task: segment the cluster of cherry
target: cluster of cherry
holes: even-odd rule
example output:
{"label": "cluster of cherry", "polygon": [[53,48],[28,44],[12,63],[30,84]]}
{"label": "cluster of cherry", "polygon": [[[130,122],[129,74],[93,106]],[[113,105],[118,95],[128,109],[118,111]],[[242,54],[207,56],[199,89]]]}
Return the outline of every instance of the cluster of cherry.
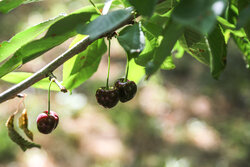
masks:
{"label": "cluster of cherry", "polygon": [[124,103],[132,99],[135,95],[137,91],[137,87],[134,81],[130,81],[123,78],[121,78],[116,81],[113,87],[108,87],[108,90],[106,87],[102,87],[96,90],[96,98],[98,103],[104,107],[106,108],[110,108],[114,107],[117,104],[119,100],[123,103]]}

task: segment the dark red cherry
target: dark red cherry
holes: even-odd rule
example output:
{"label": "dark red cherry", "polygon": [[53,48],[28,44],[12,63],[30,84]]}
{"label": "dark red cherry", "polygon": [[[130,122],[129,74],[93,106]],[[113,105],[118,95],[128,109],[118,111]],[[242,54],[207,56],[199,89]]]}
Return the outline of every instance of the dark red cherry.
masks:
{"label": "dark red cherry", "polygon": [[44,111],[43,113],[39,114],[36,121],[37,121],[37,126],[38,130],[42,133],[47,134],[51,133],[57,126],[59,121],[59,117],[58,116],[55,112],[51,111],[50,110],[50,114],[48,116],[48,111]]}
{"label": "dark red cherry", "polygon": [[122,103],[123,101],[123,103],[128,101],[132,99],[135,95],[137,91],[137,87],[134,81],[128,81],[130,80],[124,81],[124,78],[122,78],[118,79],[115,83],[115,87],[119,90],[119,98]]}
{"label": "dark red cherry", "polygon": [[108,89],[104,88],[106,87],[102,87],[98,89],[97,88],[96,94],[96,98],[98,103],[104,107],[107,108],[111,108],[113,107],[118,103],[119,99],[119,93],[117,89],[113,87],[111,87]]}

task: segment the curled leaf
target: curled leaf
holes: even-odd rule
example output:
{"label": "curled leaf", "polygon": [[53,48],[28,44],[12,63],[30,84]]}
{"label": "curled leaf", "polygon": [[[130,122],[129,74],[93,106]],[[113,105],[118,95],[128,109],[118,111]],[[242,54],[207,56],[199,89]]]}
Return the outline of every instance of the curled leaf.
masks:
{"label": "curled leaf", "polygon": [[27,111],[28,110],[24,109],[20,117],[19,118],[19,126],[24,132],[29,139],[33,141],[33,134],[28,128],[28,122]]}
{"label": "curled leaf", "polygon": [[8,134],[11,140],[20,146],[23,151],[25,151],[30,148],[37,147],[37,148],[41,148],[41,146],[35,143],[31,142],[28,141],[23,138],[14,128],[14,116],[16,115],[12,114],[9,118],[6,123],[6,125],[8,129]]}

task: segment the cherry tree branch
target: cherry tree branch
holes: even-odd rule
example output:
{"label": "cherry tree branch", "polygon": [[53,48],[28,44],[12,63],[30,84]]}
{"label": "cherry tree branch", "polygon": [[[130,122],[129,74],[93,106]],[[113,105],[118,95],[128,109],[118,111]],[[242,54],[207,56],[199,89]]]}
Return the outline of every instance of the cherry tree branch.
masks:
{"label": "cherry tree branch", "polygon": [[77,54],[83,51],[93,42],[100,38],[105,37],[109,34],[126,25],[132,23],[130,22],[134,19],[134,15],[133,17],[132,13],[130,17],[124,19],[120,24],[113,27],[109,31],[99,35],[99,36],[94,39],[90,39],[89,36],[86,37],[77,43],[72,47],[62,54],[48,64],[28,78],[8,89],[0,94],[0,103],[1,103],[17,96],[17,94],[21,92],[31,86],[35,83],[45,78],[65,62]]}

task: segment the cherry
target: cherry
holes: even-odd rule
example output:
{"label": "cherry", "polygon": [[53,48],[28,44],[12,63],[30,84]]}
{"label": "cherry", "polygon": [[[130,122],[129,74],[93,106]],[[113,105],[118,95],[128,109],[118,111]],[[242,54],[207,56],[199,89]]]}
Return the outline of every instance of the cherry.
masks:
{"label": "cherry", "polygon": [[56,112],[52,111],[51,110],[49,115],[48,112],[49,111],[44,111],[43,113],[39,114],[36,121],[37,121],[37,126],[38,130],[42,133],[47,134],[51,133],[57,126],[59,121],[59,118]]}
{"label": "cherry", "polygon": [[116,88],[112,87],[111,87],[108,89],[104,88],[106,87],[102,87],[98,89],[97,88],[96,94],[96,98],[98,103],[104,107],[107,108],[111,108],[113,107],[118,103],[119,99],[119,92]]}
{"label": "cherry", "polygon": [[117,80],[114,85],[115,85],[115,86],[119,91],[119,98],[122,103],[123,101],[123,103],[128,101],[132,99],[135,95],[137,91],[137,87],[134,81],[129,81],[131,80],[124,81],[125,79],[123,78],[121,78]]}

